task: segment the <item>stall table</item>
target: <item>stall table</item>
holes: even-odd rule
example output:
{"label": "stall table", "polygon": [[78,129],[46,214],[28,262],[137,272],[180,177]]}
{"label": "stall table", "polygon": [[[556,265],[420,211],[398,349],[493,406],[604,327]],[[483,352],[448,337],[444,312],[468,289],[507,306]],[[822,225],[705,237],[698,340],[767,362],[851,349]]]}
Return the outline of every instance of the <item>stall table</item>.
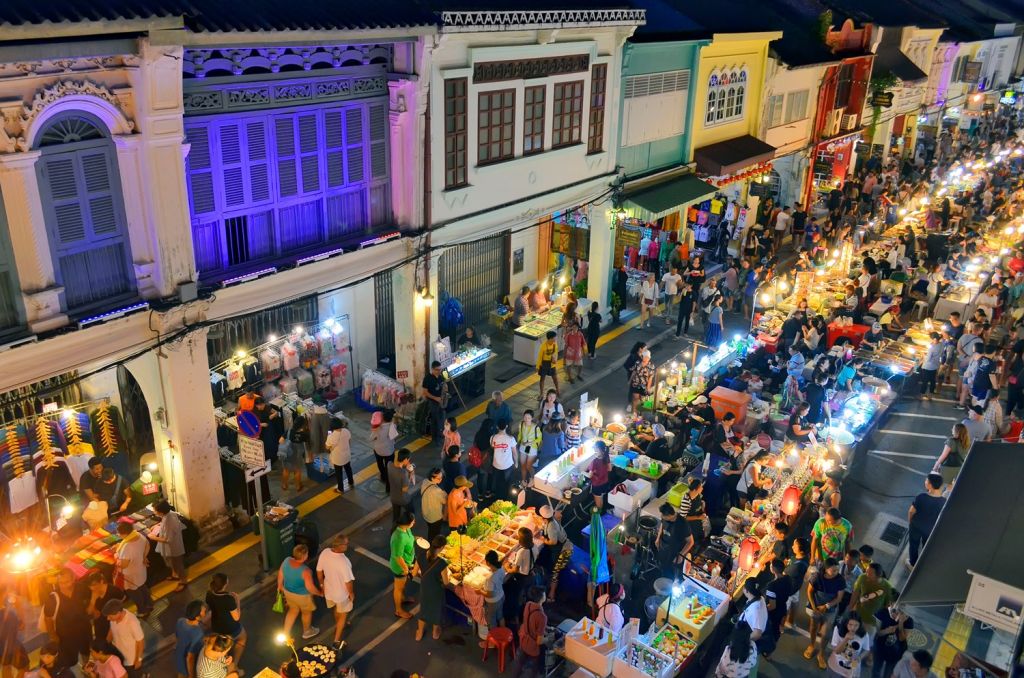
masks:
{"label": "stall table", "polygon": [[472,348],[462,348],[453,355],[453,361],[446,369],[448,378],[453,382],[463,399],[479,397],[485,393],[486,365],[493,355],[493,351],[488,348],[470,347]]}
{"label": "stall table", "polygon": [[[544,340],[548,331],[557,331],[561,323],[563,313],[561,308],[555,307],[539,315],[528,316],[520,326],[514,330],[513,345],[513,359],[518,362],[534,366],[537,360],[540,345]],[[560,332],[556,338],[560,353],[564,346],[564,341]]]}

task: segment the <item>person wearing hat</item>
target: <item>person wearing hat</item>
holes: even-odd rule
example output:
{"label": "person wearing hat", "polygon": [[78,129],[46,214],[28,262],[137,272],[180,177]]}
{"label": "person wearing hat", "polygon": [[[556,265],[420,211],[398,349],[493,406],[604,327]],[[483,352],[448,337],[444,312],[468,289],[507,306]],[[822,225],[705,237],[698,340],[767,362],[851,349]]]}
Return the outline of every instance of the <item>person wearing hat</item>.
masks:
{"label": "person wearing hat", "polygon": [[878,322],[876,322],[871,326],[871,330],[864,335],[861,341],[861,346],[870,350],[875,349],[881,342],[884,338],[882,325]]}
{"label": "person wearing hat", "polygon": [[550,505],[545,505],[540,508],[539,513],[544,522],[541,529],[540,538],[542,546],[539,558],[539,564],[551,573],[549,584],[548,598],[554,599],[560,573],[568,563],[573,548],[561,523],[562,515],[562,504],[558,504],[558,508],[553,509]]}
{"label": "person wearing hat", "polygon": [[707,397],[702,395],[695,398],[690,409],[691,414],[699,419],[699,423],[706,425],[713,425],[716,420],[715,412]]}
{"label": "person wearing hat", "polygon": [[141,670],[144,648],[144,635],[139,621],[135,614],[125,609],[123,600],[110,600],[103,606],[102,613],[110,621],[110,629],[108,633],[108,639],[121,654],[123,658],[123,662],[129,678],[136,678],[141,675]]}
{"label": "person wearing hat", "polygon": [[454,532],[467,525],[470,510],[475,506],[470,491],[474,484],[461,474],[455,478],[453,490],[447,494],[447,518],[450,530]]}

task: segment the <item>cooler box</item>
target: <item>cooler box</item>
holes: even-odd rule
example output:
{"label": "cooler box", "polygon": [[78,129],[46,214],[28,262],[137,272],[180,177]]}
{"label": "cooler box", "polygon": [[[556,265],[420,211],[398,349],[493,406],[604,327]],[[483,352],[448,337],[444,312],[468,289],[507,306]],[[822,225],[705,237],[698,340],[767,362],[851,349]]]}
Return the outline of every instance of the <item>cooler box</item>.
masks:
{"label": "cooler box", "polygon": [[616,514],[621,516],[628,514],[637,508],[647,503],[652,495],[652,484],[648,481],[638,479],[625,481],[619,485],[624,486],[624,492],[617,484],[608,495],[608,502],[617,509]]}
{"label": "cooler box", "polygon": [[745,420],[749,404],[752,398],[749,394],[719,386],[710,392],[711,401],[717,420],[721,420],[727,412],[732,412],[736,418],[733,426],[742,426]]}
{"label": "cooler box", "polygon": [[759,333],[757,339],[761,343],[762,343],[767,353],[774,354],[777,352],[780,335],[770,335],[762,333]]}
{"label": "cooler box", "polygon": [[676,483],[668,492],[666,496],[666,502],[678,509],[680,507],[682,496],[688,492],[688,485],[684,483]]}
{"label": "cooler box", "polygon": [[870,330],[870,326],[857,324],[841,326],[831,322],[827,328],[827,348],[831,349],[838,339],[842,337],[848,338],[855,348],[859,347],[864,335]]}

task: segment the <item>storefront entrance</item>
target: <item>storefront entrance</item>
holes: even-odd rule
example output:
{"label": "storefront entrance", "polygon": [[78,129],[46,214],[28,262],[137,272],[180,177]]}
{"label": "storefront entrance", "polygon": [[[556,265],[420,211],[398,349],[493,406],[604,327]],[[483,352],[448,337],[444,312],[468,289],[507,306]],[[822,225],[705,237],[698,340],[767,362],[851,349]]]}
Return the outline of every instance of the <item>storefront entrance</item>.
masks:
{"label": "storefront entrance", "polygon": [[438,273],[438,287],[439,291],[438,320],[439,332],[454,339],[467,325],[482,325],[486,323],[489,315],[509,292],[510,284],[510,232],[505,232],[474,242],[455,246],[446,250],[440,258]]}

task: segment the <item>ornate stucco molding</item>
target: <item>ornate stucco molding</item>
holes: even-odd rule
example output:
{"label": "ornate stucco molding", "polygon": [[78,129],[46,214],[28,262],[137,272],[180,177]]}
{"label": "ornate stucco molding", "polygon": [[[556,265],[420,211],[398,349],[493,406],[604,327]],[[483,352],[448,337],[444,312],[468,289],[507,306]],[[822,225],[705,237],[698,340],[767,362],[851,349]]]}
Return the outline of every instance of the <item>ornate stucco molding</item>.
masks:
{"label": "ornate stucco molding", "polygon": [[18,121],[20,128],[14,140],[17,151],[26,152],[32,147],[34,134],[43,123],[61,110],[77,108],[94,114],[106,124],[112,134],[129,134],[134,130],[135,124],[124,112],[125,97],[115,93],[103,86],[84,80],[80,81],[64,80],[55,83],[38,91],[30,104],[23,105]]}

